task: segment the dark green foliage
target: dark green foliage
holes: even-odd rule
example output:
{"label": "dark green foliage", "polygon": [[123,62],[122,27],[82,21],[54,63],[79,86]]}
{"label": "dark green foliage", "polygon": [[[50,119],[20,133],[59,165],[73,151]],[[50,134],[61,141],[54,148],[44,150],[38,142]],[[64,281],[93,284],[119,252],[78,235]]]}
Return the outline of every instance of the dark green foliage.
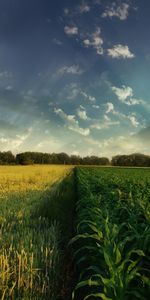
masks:
{"label": "dark green foliage", "polygon": [[0,152],[0,165],[13,164],[15,163],[15,157],[12,153],[11,151],[6,151],[8,152]]}
{"label": "dark green foliage", "polygon": [[21,164],[26,164],[23,162],[28,162],[30,161],[36,164],[52,164],[79,165],[109,165],[110,163],[108,159],[104,157],[90,156],[89,156],[82,158],[80,156],[74,155],[69,156],[68,154],[64,153],[57,153],[48,154],[50,153],[31,152],[27,152],[23,153],[17,154],[16,159],[16,163]]}
{"label": "dark green foliage", "polygon": [[76,224],[76,236],[70,240],[78,274],[78,282],[72,295],[72,299],[81,300],[91,299],[131,300],[141,299],[145,300],[150,298],[150,272],[149,268],[150,258],[150,205],[149,201],[150,189],[150,170],[120,169],[76,168],[78,200],[76,206],[76,213],[77,217]]}
{"label": "dark green foliage", "polygon": [[113,157],[111,163],[114,166],[128,166],[145,167],[150,167],[150,156],[142,154],[136,153],[137,154],[125,155],[118,155]]}

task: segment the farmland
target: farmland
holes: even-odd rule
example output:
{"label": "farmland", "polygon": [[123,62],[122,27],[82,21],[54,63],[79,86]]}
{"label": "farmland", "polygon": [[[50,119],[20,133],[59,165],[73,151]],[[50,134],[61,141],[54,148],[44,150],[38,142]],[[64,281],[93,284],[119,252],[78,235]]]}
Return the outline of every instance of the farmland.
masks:
{"label": "farmland", "polygon": [[[55,211],[51,206],[52,198],[57,201],[58,196],[57,193],[63,193],[63,180],[69,180],[71,167],[59,166],[15,166],[5,167],[1,166],[0,169],[0,258],[0,299],[45,299],[49,298],[55,300],[58,295],[59,284],[60,284],[63,265],[63,254],[60,246],[61,242],[61,228],[60,223],[56,218],[62,219],[65,224],[63,213],[61,214],[61,218],[58,218],[60,208],[55,201]],[[53,217],[57,213],[58,215],[54,219]],[[52,209],[49,211],[49,206]]]}
{"label": "farmland", "polygon": [[69,166],[64,166],[35,165],[31,166],[0,166],[0,299],[12,299],[19,300],[31,299],[72,300],[100,299],[123,300],[150,299],[150,272],[149,268],[150,258],[150,169],[142,169],[79,167],[73,168]]}
{"label": "farmland", "polygon": [[72,247],[78,274],[78,282],[72,294],[72,299],[113,299],[111,300],[149,299],[150,295],[150,271],[149,267],[150,259],[150,200],[150,170],[130,169],[114,169],[84,168],[77,168],[76,173],[78,200],[76,204],[76,235],[72,239],[70,243]]}

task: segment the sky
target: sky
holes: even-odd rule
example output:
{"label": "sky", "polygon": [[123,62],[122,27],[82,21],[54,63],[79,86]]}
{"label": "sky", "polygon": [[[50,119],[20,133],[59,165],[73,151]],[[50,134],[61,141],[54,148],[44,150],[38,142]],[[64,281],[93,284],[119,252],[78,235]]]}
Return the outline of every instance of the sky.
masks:
{"label": "sky", "polygon": [[150,8],[150,1],[144,0],[116,0],[112,1],[106,0],[28,0],[0,0],[0,151],[10,150],[14,153],[26,151],[53,152],[64,152],[81,156],[94,155],[111,157],[118,154],[141,153],[150,154],[150,48],[150,20],[149,16]]}

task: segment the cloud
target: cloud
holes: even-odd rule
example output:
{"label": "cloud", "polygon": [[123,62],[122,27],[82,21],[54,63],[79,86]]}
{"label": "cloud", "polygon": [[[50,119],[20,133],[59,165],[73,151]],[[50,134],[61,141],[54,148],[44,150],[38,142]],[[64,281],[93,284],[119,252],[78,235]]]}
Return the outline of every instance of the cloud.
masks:
{"label": "cloud", "polygon": [[61,145],[59,139],[56,138],[52,136],[50,136],[50,137],[41,141],[36,145],[35,150],[36,152],[37,148],[39,152],[40,151],[45,152],[46,150],[48,153],[50,148],[51,150],[51,152],[61,152],[62,150],[63,141]]}
{"label": "cloud", "polygon": [[12,72],[11,72],[7,70],[3,70],[5,71],[1,71],[0,74],[0,78],[3,79],[9,79],[13,77],[13,76]]}
{"label": "cloud", "polygon": [[90,6],[85,2],[84,2],[80,5],[79,6],[79,13],[81,14],[86,13],[90,11]]}
{"label": "cloud", "polygon": [[6,89],[10,90],[14,88],[13,87],[15,81],[15,77],[13,73],[7,70],[1,70],[0,73],[0,88],[3,89],[8,90]]}
{"label": "cloud", "polygon": [[136,127],[138,127],[140,124],[137,120],[135,116],[133,115],[129,115],[128,118],[133,126]]}
{"label": "cloud", "polygon": [[63,110],[59,108],[55,108],[54,111],[55,113],[61,117],[61,119],[65,121],[65,127],[66,127],[70,130],[71,130],[80,134],[80,135],[87,136],[90,134],[90,129],[88,128],[82,128],[79,126],[79,122],[76,120],[74,115],[67,115]]}
{"label": "cloud", "polygon": [[92,105],[93,108],[98,109],[101,107],[98,105]]}
{"label": "cloud", "polygon": [[[76,82],[73,82],[69,83],[63,86],[61,90],[56,91],[56,97],[58,97],[59,101],[62,101],[64,98],[64,102],[65,102],[69,103],[68,102],[67,100],[71,100],[72,101],[76,99],[79,95],[80,94],[80,90],[79,86]],[[69,78],[66,78],[70,80],[70,76]],[[54,104],[54,101],[53,102]]]}
{"label": "cloud", "polygon": [[90,129],[88,128],[82,128],[78,126],[75,127],[71,125],[67,127],[69,128],[67,129],[69,129],[80,134],[84,136],[88,136],[90,133]]}
{"label": "cloud", "polygon": [[67,8],[67,6],[64,10],[64,14],[67,18],[69,15],[69,17],[71,16],[72,17],[76,15],[80,15],[90,12],[91,8],[89,4],[88,5],[87,1],[81,1],[83,2],[79,5],[74,6],[76,7]]}
{"label": "cloud", "polygon": [[[83,155],[85,155],[85,153],[90,153],[90,155],[98,155],[108,157],[110,158],[115,155],[120,154],[129,154],[139,152],[147,154],[149,154],[150,139],[146,140],[140,139],[138,135],[134,135],[127,132],[126,134],[122,135],[111,136],[107,138],[101,139],[100,140],[92,137],[84,137],[84,144],[87,147],[83,149]],[[150,135],[150,126],[148,129],[148,138]],[[142,132],[142,137],[143,135],[143,130]],[[146,136],[147,138],[147,133]]]}
{"label": "cloud", "polygon": [[92,48],[96,50],[96,52],[98,55],[102,55],[104,51],[103,50],[103,46],[102,48],[103,42],[103,38],[101,36],[101,29],[98,27],[95,32],[94,31],[91,35],[90,33],[89,36],[82,41],[84,47],[88,48]]}
{"label": "cloud", "polygon": [[102,122],[97,122],[93,123],[90,127],[92,129],[102,130],[103,129],[107,129],[113,126],[119,125],[120,123],[120,121],[112,121],[108,116],[104,115],[104,118]]}
{"label": "cloud", "polygon": [[129,154],[139,152],[144,152],[148,154],[149,152],[148,148],[144,147],[146,146],[143,147],[143,143],[138,140],[134,139],[134,137],[129,135],[123,136],[122,135],[118,136],[109,138],[102,141],[101,140],[101,144],[102,154],[103,152],[105,156],[111,157],[118,154]]}
{"label": "cloud", "polygon": [[[0,99],[1,113],[3,108],[5,111],[7,108],[7,115],[10,110],[12,114],[16,114],[21,113],[22,115],[29,114],[27,115],[36,114],[37,110],[35,106],[36,106],[37,99],[36,99],[31,96],[30,96],[23,92],[25,91],[20,92],[14,89],[12,89],[0,88]],[[31,110],[32,107],[32,112]]]}
{"label": "cloud", "polygon": [[87,113],[84,107],[80,106],[77,110],[77,114],[80,119],[84,120],[88,120]]}
{"label": "cloud", "polygon": [[76,26],[65,26],[64,29],[65,33],[70,36],[75,35],[79,34],[78,33],[78,27]]}
{"label": "cloud", "polygon": [[9,137],[5,136],[0,137],[0,147],[2,151],[6,151],[10,150],[15,151],[13,152],[19,151],[20,148],[29,137],[32,131],[32,128],[28,128],[24,133],[20,134],[13,135],[13,137]]}
{"label": "cloud", "polygon": [[126,102],[127,105],[133,105],[146,104],[146,102],[144,101],[145,100],[132,98],[127,101]]}
{"label": "cloud", "polygon": [[114,111],[114,107],[113,103],[109,102],[106,104],[107,106],[106,114],[111,113],[109,112]]}
{"label": "cloud", "polygon": [[5,87],[6,92],[7,91],[11,91],[13,88],[13,86],[9,85]]}
{"label": "cloud", "polygon": [[85,96],[83,97],[89,101],[94,103],[96,100],[97,99],[93,96],[87,94],[86,92],[82,91],[80,92],[82,96]]}
{"label": "cloud", "polygon": [[71,84],[66,86],[66,90],[68,95],[67,96],[66,98],[69,100],[73,100],[79,95],[80,91],[76,83],[71,83]]}
{"label": "cloud", "polygon": [[71,66],[65,66],[59,69],[57,72],[58,75],[70,74],[75,75],[80,75],[84,72],[80,67],[79,65],[73,65]]}
{"label": "cloud", "polygon": [[[136,117],[136,113],[134,113],[127,115],[118,111],[116,111],[113,104],[108,102],[106,105],[107,109],[106,110],[106,114],[110,114],[110,113],[122,120],[130,121],[130,123],[131,123],[133,127],[138,127],[140,124]],[[121,93],[121,98],[126,99],[126,96],[127,92],[126,95],[125,93],[123,98],[123,96]],[[130,93],[131,95],[131,90]],[[129,94],[129,91],[128,93]]]}
{"label": "cloud", "polygon": [[64,43],[60,40],[56,38],[55,37],[52,41],[53,43],[59,46],[62,46],[63,44]]}
{"label": "cloud", "polygon": [[117,59],[122,58],[124,59],[128,58],[130,59],[135,57],[135,55],[130,51],[128,46],[127,45],[123,45],[119,44],[114,46],[112,47],[114,48],[107,49],[108,55],[109,56],[113,58],[119,58]]}
{"label": "cloud", "polygon": [[127,115],[118,111],[114,110],[112,112],[113,115],[117,116],[122,120],[130,121],[131,125],[136,128],[140,125],[140,124],[136,117],[136,114],[134,113]]}
{"label": "cloud", "polygon": [[118,88],[113,86],[112,89],[113,91],[117,96],[119,100],[120,101],[125,104],[129,106],[134,105],[138,105],[142,104],[144,105],[146,104],[144,100],[140,99],[133,98],[134,92],[133,94],[133,89],[130,87],[124,86],[123,84],[122,88]]}
{"label": "cloud", "polygon": [[118,98],[121,102],[125,102],[125,101],[128,97],[132,97],[133,96],[133,92],[132,88],[128,87],[127,87],[123,85],[122,88],[118,88],[114,86],[112,87],[112,91],[116,94]]}
{"label": "cloud", "polygon": [[69,9],[66,7],[64,10],[64,14],[67,16],[69,13]]}
{"label": "cloud", "polygon": [[114,1],[109,7],[108,5],[102,15],[103,18],[109,17],[108,18],[116,17],[123,21],[126,20],[129,14],[129,8],[130,8],[129,4],[125,3],[122,3],[118,6]]}
{"label": "cloud", "polygon": [[61,108],[56,109],[58,108],[54,108],[54,112],[62,118],[63,120],[71,122],[75,124],[77,124],[77,120],[76,122],[75,117],[74,115],[68,115],[65,113],[64,112]]}

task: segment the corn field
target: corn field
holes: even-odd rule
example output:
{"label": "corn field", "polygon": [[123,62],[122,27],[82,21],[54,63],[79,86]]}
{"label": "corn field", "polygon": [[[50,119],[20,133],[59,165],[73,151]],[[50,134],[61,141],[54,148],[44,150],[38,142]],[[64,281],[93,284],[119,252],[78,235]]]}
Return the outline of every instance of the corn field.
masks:
{"label": "corn field", "polygon": [[77,168],[76,173],[77,188],[78,200],[76,204],[76,235],[72,238],[70,242],[78,275],[78,281],[72,294],[72,299],[80,300],[95,299],[111,300],[150,299],[150,203],[150,170],[127,169]]}
{"label": "corn field", "polygon": [[85,167],[77,167],[72,171],[72,167],[68,166],[36,166],[0,166],[0,300],[72,300],[91,300],[95,299],[110,300],[145,300],[150,299],[150,174],[150,169],[103,168]]}

